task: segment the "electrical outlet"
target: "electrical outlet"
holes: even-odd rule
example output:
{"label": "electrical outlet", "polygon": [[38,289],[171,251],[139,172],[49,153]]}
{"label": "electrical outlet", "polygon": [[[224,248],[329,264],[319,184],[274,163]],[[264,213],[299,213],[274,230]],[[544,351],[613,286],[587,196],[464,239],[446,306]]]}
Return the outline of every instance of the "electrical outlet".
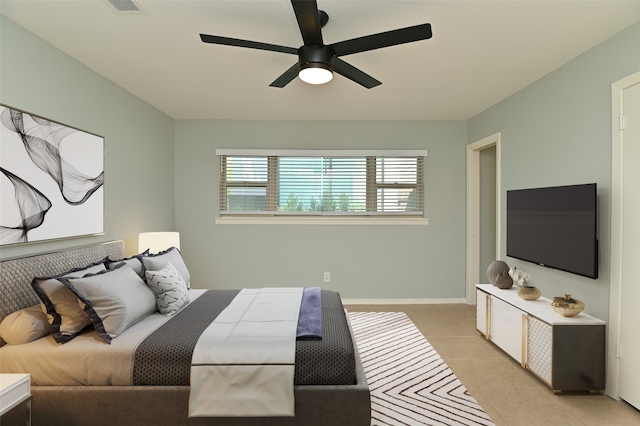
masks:
{"label": "electrical outlet", "polygon": [[326,283],[330,282],[331,278],[330,276],[330,272],[324,272],[324,282]]}

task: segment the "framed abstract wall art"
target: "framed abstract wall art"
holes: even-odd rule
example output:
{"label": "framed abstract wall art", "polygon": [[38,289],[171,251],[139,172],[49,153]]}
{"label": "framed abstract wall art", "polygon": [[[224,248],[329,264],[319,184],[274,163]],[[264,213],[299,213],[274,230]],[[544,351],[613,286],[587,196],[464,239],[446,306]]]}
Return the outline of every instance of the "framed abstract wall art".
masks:
{"label": "framed abstract wall art", "polygon": [[104,138],[57,122],[0,104],[0,245],[8,245],[97,234],[104,233]]}

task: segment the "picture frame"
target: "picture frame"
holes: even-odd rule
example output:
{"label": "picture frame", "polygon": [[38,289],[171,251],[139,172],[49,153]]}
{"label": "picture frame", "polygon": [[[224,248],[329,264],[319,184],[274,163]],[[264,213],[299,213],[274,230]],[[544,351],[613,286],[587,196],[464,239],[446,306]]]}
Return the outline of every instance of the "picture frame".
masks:
{"label": "picture frame", "polygon": [[75,128],[4,104],[0,104],[0,246],[19,244],[100,234],[104,233],[104,137]]}

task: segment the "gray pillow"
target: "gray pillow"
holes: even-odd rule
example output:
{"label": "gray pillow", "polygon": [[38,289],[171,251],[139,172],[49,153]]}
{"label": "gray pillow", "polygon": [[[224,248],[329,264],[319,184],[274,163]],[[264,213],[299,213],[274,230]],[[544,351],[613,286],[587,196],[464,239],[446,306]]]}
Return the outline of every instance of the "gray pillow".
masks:
{"label": "gray pillow", "polygon": [[59,280],[76,295],[84,307],[84,311],[90,319],[99,336],[108,343],[129,327],[156,311],[156,300],[153,292],[143,281],[132,268],[124,266],[112,271],[107,271],[94,275],[81,278],[63,278]]}
{"label": "gray pillow", "polygon": [[167,263],[161,270],[155,271],[146,271],[147,285],[154,291],[156,298],[156,304],[159,311],[163,314],[168,316],[176,314],[181,308],[189,303],[189,291],[185,281],[171,263]]}
{"label": "gray pillow", "polygon": [[123,259],[119,260],[107,260],[106,265],[109,270],[113,270],[123,265],[131,267],[140,277],[144,279],[144,268],[141,260],[141,256],[145,256],[149,254],[149,250],[145,250],[145,251],[141,253],[128,258]]}
{"label": "gray pillow", "polygon": [[109,270],[113,270],[123,266],[126,266],[132,269],[142,278],[144,277],[144,268],[141,261],[137,256],[132,258],[125,259],[118,261],[110,261],[107,263],[107,267]]}
{"label": "gray pillow", "polygon": [[77,297],[58,279],[62,277],[82,277],[89,274],[94,274],[106,270],[104,262],[108,259],[106,258],[95,264],[89,265],[83,268],[79,268],[57,276],[44,278],[34,278],[31,284],[38,297],[41,299],[43,312],[48,315],[51,326],[51,334],[58,343],[63,343],[72,339],[81,331],[92,323],[89,319],[78,303]]}
{"label": "gray pillow", "polygon": [[176,247],[172,247],[167,250],[159,253],[141,257],[145,270],[155,271],[163,268],[166,264],[170,262],[180,274],[189,288],[190,286],[190,274],[182,258],[180,251]]}

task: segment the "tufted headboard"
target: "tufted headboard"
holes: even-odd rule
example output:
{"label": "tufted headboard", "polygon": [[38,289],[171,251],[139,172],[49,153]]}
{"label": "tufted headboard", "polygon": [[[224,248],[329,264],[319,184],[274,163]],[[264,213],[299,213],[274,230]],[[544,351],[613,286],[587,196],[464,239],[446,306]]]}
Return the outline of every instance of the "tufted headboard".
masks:
{"label": "tufted headboard", "polygon": [[[75,268],[97,262],[108,256],[112,260],[118,260],[124,258],[124,243],[122,240],[85,246],[54,252],[7,260],[0,262],[0,321],[13,312],[40,303],[39,299],[30,285],[34,277],[45,277],[60,274]],[[4,341],[0,340],[0,346],[4,345]]]}

